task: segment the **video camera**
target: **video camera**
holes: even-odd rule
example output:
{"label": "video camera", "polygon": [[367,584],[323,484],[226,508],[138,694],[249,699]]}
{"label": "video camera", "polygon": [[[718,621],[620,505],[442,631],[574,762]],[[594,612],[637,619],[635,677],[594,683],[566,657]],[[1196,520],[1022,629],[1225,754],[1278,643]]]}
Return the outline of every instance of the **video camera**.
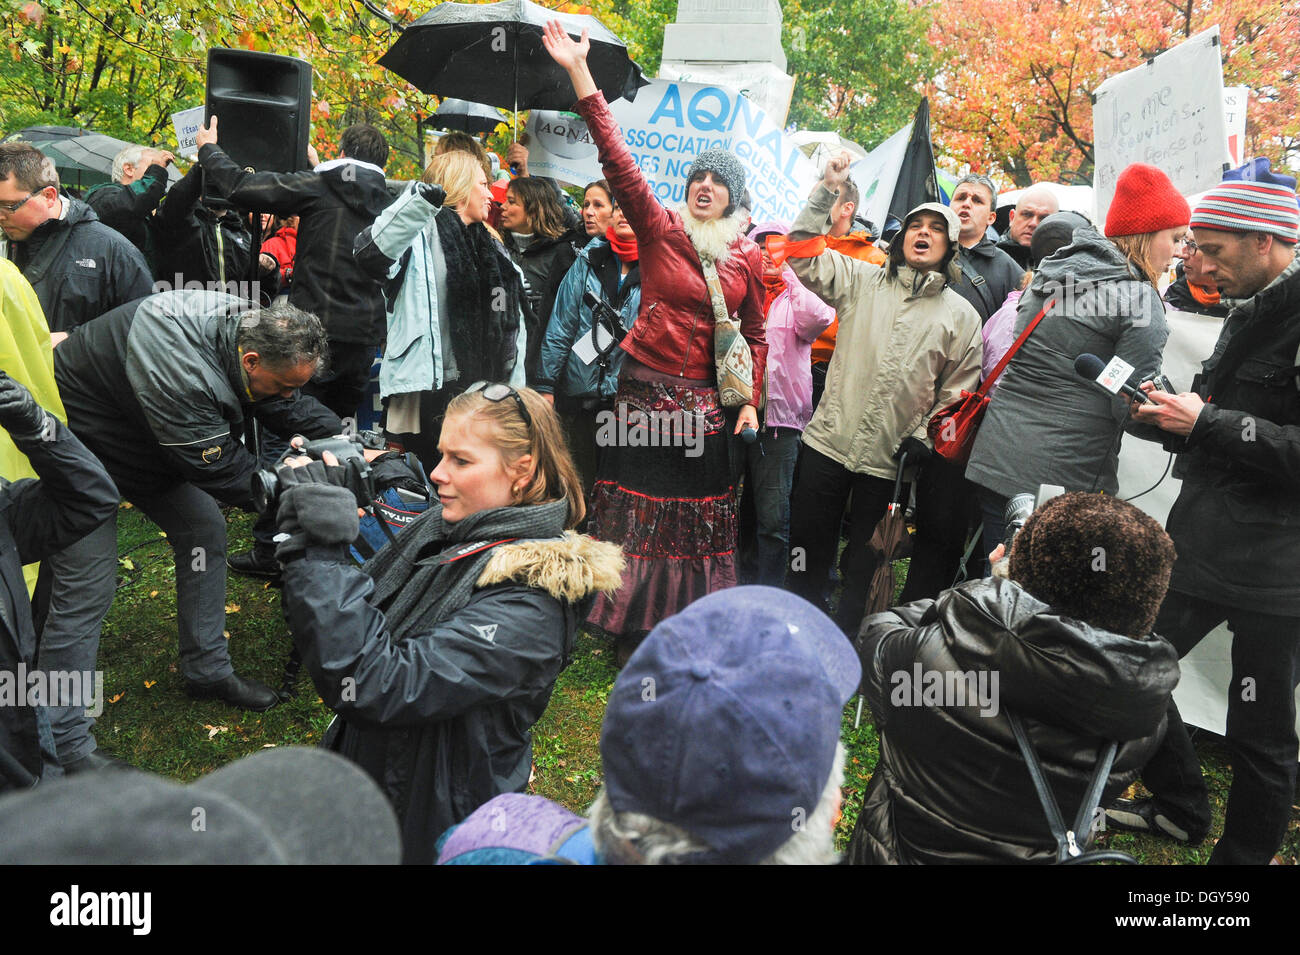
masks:
{"label": "video camera", "polygon": [[1040,484],[1037,493],[1023,493],[1015,495],[1007,502],[1004,512],[1005,530],[1004,543],[1007,555],[1009,555],[1014,537],[1018,534],[1031,514],[1048,501],[1065,493],[1064,487],[1054,485]]}
{"label": "video camera", "polygon": [[[382,436],[373,430],[306,441],[286,452],[285,458],[303,454],[315,460],[322,460],[325,452],[331,452],[345,471],[345,487],[355,495],[358,507],[368,509],[374,506],[376,492],[372,469],[364,454],[365,450],[384,450],[386,445]],[[264,514],[273,511],[277,507],[282,488],[280,478],[274,470],[263,469],[253,473],[251,487],[254,506],[259,513]],[[292,441],[299,441],[302,436],[296,436]]]}

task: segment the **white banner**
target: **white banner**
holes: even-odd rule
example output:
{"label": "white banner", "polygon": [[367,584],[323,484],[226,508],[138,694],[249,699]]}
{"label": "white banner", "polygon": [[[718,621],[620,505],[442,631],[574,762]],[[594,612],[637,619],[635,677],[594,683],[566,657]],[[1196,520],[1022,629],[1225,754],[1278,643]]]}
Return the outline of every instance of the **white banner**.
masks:
{"label": "white banner", "polygon": [[865,157],[852,163],[850,167],[850,173],[859,190],[860,198],[857,214],[871,222],[878,231],[883,230],[912,131],[911,122],[891,136]]}
{"label": "white banner", "polygon": [[196,138],[197,132],[204,124],[206,107],[202,105],[171,114],[176,136],[177,147],[176,154],[190,160],[197,159],[197,149]]}
{"label": "white banner", "polygon": [[1246,161],[1245,150],[1246,121],[1249,93],[1249,88],[1244,86],[1224,88],[1224,108],[1228,150],[1232,167],[1240,166]]}
{"label": "white banner", "polygon": [[1142,65],[1106,80],[1096,91],[1093,108],[1095,170],[1094,182],[1099,220],[1104,223],[1120,172],[1131,163],[1140,162],[1156,166],[1166,173],[1180,193],[1188,195],[1217,186],[1228,158],[1218,26],[1198,34]]}
{"label": "white banner", "polygon": [[[737,92],[716,86],[655,80],[640,90],[634,103],[619,99],[610,106],[632,154],[660,202],[672,208],[685,200],[686,173],[696,155],[709,148],[729,148],[746,167],[746,184],[754,200],[754,222],[775,219],[793,222],[819,175],[807,157],[774,125],[765,112]],[[584,121],[574,114],[533,109],[528,122],[530,173],[579,186],[603,177],[596,148]]]}

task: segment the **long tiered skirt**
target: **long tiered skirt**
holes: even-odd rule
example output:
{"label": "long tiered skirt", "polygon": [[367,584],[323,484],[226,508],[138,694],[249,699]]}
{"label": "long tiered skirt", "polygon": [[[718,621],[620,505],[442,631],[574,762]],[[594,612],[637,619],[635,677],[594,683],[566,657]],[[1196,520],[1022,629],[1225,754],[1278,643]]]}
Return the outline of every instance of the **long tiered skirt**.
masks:
{"label": "long tiered skirt", "polygon": [[729,455],[727,420],[715,384],[662,374],[629,359],[624,364],[612,416],[596,434],[602,449],[588,532],[596,538],[621,544],[627,561],[621,588],[612,596],[600,595],[588,618],[588,624],[618,639],[638,639],[663,620],[704,595],[736,584],[737,511]]}

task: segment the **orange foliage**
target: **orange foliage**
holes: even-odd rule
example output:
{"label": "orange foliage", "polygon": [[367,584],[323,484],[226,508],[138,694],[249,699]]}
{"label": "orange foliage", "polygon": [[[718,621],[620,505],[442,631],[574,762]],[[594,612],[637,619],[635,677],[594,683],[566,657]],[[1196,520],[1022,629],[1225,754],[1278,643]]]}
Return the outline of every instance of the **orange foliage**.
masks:
{"label": "orange foliage", "polygon": [[949,156],[982,169],[997,168],[1021,186],[1039,180],[1090,182],[1093,168],[1091,95],[1105,79],[1135,66],[1216,23],[1221,29],[1225,85],[1249,86],[1247,143],[1250,154],[1270,156],[1276,165],[1300,153],[1300,6],[1293,0],[962,0],[947,0],[937,7],[929,38],[946,63],[930,85],[935,139]]}

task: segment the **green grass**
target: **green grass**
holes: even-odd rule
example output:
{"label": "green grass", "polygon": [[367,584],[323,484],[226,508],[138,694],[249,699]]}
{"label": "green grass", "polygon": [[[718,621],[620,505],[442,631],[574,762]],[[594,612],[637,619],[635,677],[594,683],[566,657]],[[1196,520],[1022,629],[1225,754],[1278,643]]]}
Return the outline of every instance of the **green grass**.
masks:
{"label": "green grass", "polygon": [[[187,781],[266,746],[317,743],[331,718],[305,673],[299,674],[294,700],[261,714],[244,713],[217,702],[191,700],[184,695],[177,663],[174,576],[170,549],[158,529],[132,508],[119,511],[120,589],[105,625],[98,666],[105,672],[106,705],[94,732],[102,748],[135,766]],[[560,675],[551,703],[534,730],[535,775],[530,789],[582,813],[591,804],[601,783],[599,732],[604,709],[617,674],[612,644],[580,632],[571,665]],[[258,581],[229,576],[227,627],[236,671],[279,687],[290,643],[281,614],[279,592]],[[1163,839],[1116,832],[1102,834],[1101,844],[1128,852],[1147,864],[1202,864],[1220,832],[1231,776],[1226,752],[1219,738],[1201,733],[1196,742],[1209,786],[1214,818],[1211,838],[1199,849],[1186,849]],[[849,757],[844,784],[844,814],[836,835],[842,848],[846,844],[880,752],[869,709],[864,709],[861,725],[855,730],[856,697],[844,710],[843,737]],[[231,511],[229,518],[231,552],[250,546],[251,516]],[[1300,811],[1296,809],[1281,854],[1292,865],[1300,858]],[[905,577],[906,561],[897,564],[899,589]]]}

